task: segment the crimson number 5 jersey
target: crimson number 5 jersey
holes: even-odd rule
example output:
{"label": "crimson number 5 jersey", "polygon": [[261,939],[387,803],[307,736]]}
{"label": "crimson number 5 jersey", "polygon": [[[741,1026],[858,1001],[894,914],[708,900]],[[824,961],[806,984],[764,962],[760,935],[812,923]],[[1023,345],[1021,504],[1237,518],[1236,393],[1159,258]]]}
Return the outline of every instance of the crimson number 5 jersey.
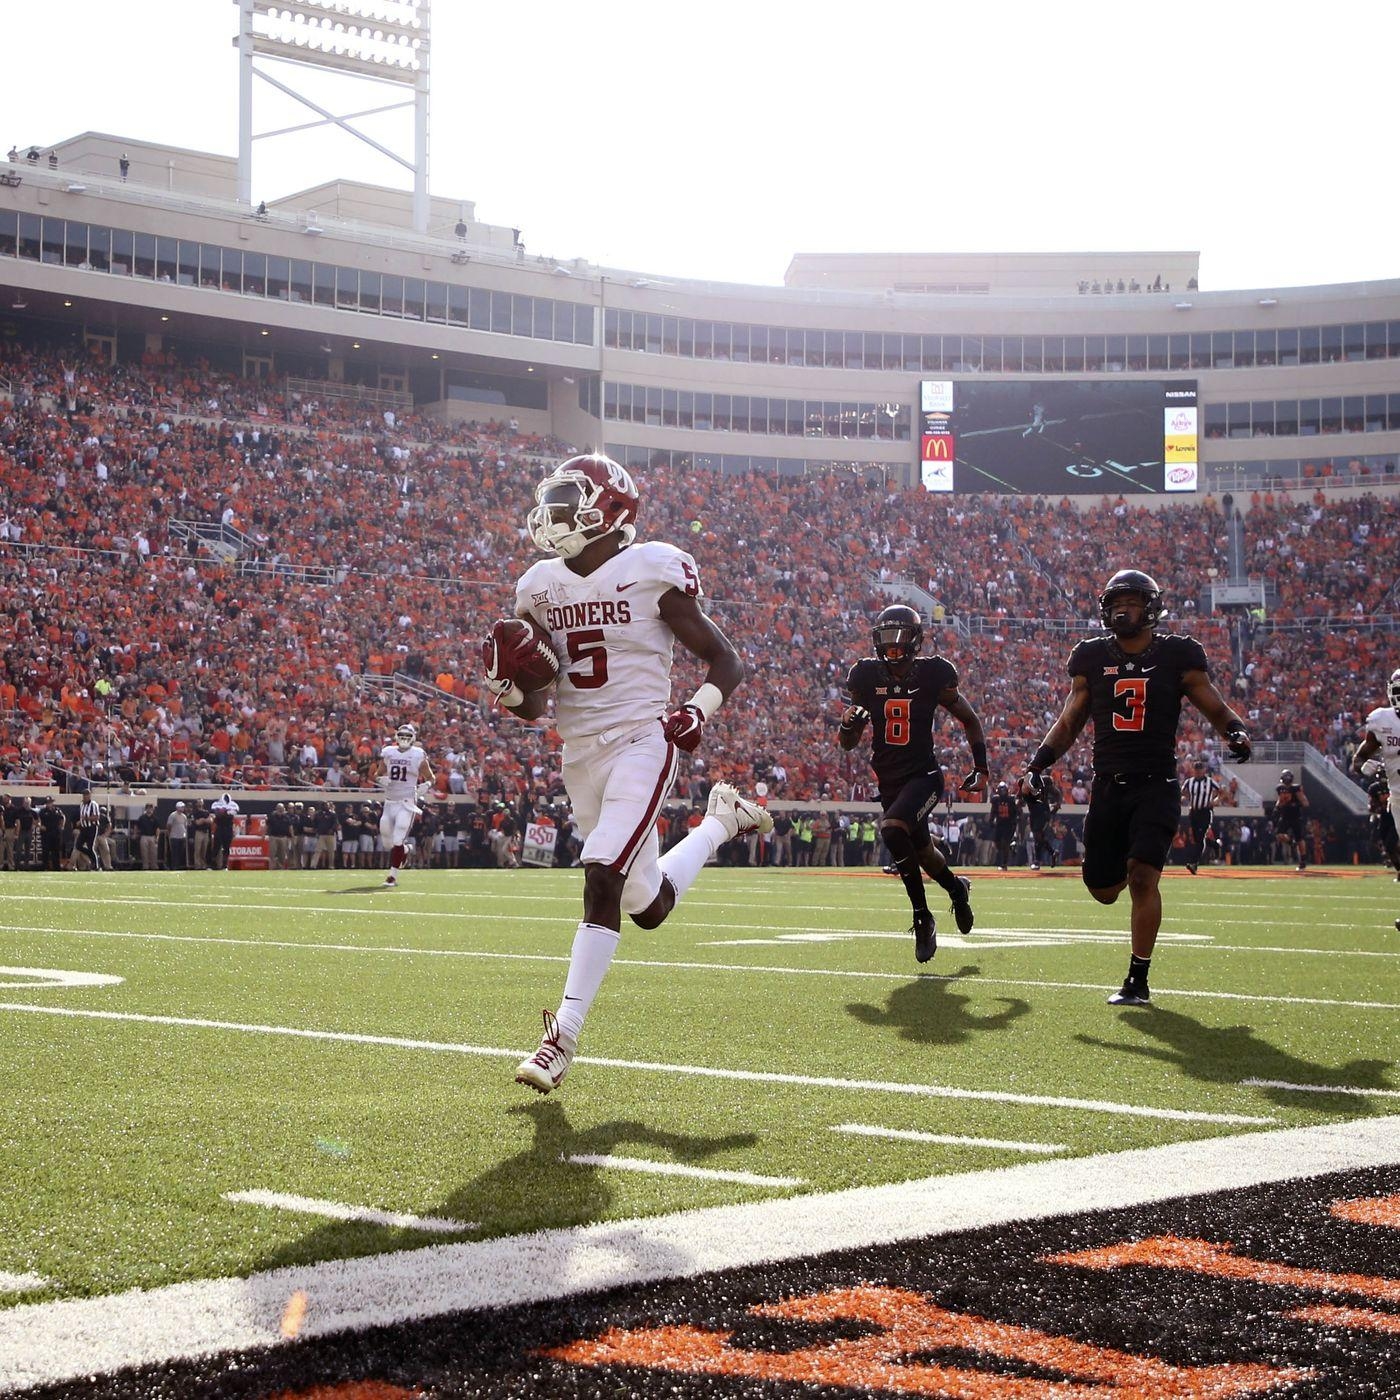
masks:
{"label": "crimson number 5 jersey", "polygon": [[1210,670],[1202,645],[1193,638],[1172,634],[1156,635],[1144,651],[1128,656],[1113,637],[1105,634],[1079,643],[1071,653],[1066,667],[1070,676],[1084,676],[1088,685],[1094,729],[1093,763],[1097,774],[1128,774],[1174,776],[1176,768],[1176,741],[1185,673]]}
{"label": "crimson number 5 jersey", "polygon": [[933,736],[935,714],[942,692],[958,687],[958,671],[949,660],[937,655],[916,658],[907,676],[897,680],[878,658],[865,658],[852,665],[845,684],[852,701],[869,712],[872,724],[872,765],[883,791],[898,786],[913,778],[940,771],[939,755]]}

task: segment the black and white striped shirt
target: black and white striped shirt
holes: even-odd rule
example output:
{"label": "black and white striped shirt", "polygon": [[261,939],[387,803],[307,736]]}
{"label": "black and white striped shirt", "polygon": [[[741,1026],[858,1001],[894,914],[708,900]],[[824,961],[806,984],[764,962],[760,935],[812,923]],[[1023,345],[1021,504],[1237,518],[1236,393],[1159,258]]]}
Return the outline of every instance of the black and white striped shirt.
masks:
{"label": "black and white striped shirt", "polygon": [[100,820],[100,805],[94,800],[88,799],[81,805],[78,816],[77,824],[80,829],[96,829]]}
{"label": "black and white striped shirt", "polygon": [[1183,793],[1187,800],[1192,811],[1202,811],[1211,809],[1213,799],[1219,791],[1218,785],[1208,775],[1189,778],[1183,785]]}

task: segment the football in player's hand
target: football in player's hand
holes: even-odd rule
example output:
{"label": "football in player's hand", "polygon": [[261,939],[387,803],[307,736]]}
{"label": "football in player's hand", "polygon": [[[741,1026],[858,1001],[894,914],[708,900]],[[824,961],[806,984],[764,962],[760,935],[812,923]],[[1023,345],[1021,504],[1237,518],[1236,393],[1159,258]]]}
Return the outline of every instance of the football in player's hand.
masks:
{"label": "football in player's hand", "polygon": [[486,645],[488,675],[491,669],[489,652],[495,648],[497,674],[512,681],[527,693],[542,689],[553,683],[558,677],[560,664],[548,634],[531,619],[512,618],[496,621]]}

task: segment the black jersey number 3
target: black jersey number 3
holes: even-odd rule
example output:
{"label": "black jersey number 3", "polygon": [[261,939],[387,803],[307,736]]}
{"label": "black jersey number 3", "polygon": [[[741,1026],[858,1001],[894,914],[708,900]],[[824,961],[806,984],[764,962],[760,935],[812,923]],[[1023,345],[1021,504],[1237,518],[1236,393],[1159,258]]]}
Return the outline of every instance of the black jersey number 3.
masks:
{"label": "black jersey number 3", "polygon": [[1114,711],[1112,721],[1114,730],[1138,732],[1144,730],[1145,722],[1147,679],[1143,677],[1121,678],[1115,682],[1113,693],[1115,700],[1121,697],[1126,700],[1127,714]]}

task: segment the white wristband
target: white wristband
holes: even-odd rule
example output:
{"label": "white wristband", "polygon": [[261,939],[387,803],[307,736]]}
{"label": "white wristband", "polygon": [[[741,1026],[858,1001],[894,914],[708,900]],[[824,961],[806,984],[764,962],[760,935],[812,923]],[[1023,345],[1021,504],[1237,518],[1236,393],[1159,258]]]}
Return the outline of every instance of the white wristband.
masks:
{"label": "white wristband", "polygon": [[521,704],[525,698],[525,692],[516,684],[512,683],[509,689],[497,695],[498,702],[502,707],[513,708]]}
{"label": "white wristband", "polygon": [[724,696],[718,687],[711,683],[705,681],[697,690],[688,703],[700,711],[707,722],[724,702]]}

